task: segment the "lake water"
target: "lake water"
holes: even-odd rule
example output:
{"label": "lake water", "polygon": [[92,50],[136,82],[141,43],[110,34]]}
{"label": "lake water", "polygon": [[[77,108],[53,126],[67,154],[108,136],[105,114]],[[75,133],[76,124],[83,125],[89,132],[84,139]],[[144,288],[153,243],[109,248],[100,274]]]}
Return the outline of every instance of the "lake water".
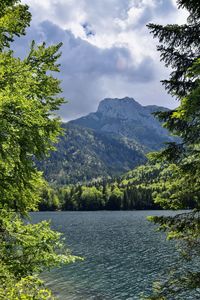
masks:
{"label": "lake water", "polygon": [[51,220],[53,228],[64,233],[67,244],[74,254],[85,258],[84,262],[79,262],[56,269],[43,275],[48,285],[59,299],[70,300],[110,300],[114,299],[125,300],[132,300],[139,299],[142,292],[148,294],[151,290],[152,283],[170,265],[175,264],[176,257],[174,254],[175,247],[173,243],[166,242],[164,234],[155,231],[156,227],[145,219],[149,215],[154,215],[169,214],[169,212],[153,211],[103,211],[99,212],[40,212],[31,214],[33,222],[37,222],[44,219]]}

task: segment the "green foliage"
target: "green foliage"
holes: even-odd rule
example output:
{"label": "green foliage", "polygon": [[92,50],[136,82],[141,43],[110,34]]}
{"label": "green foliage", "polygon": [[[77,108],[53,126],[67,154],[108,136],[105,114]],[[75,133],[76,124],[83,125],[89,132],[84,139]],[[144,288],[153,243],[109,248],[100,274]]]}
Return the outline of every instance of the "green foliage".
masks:
{"label": "green foliage", "polygon": [[57,151],[51,153],[51,155],[38,164],[41,171],[42,170],[47,181],[56,185],[62,185],[80,183],[84,183],[89,181],[94,178],[99,179],[107,177],[119,176],[121,174],[131,169],[140,164],[145,162],[146,159],[143,151],[143,147],[139,145],[133,140],[124,139],[119,136],[114,136],[92,130],[88,128],[84,128],[76,125],[68,124],[62,124],[65,131],[65,135],[60,140],[57,146]]}
{"label": "green foliage", "polygon": [[[60,131],[58,118],[50,118],[54,110],[62,103],[63,99],[55,96],[60,92],[59,84],[58,80],[47,74],[49,70],[57,70],[56,60],[59,56],[58,52],[60,45],[47,48],[43,45],[35,49],[33,44],[30,53],[24,61],[14,58],[12,51],[5,51],[0,54],[0,62],[1,66],[0,75],[0,83],[1,87],[0,96],[0,126],[1,130],[0,141],[0,178],[2,183],[0,189],[2,197],[1,207],[9,203],[9,207],[17,209],[21,211],[28,209],[33,209],[37,203],[35,196],[36,187],[41,185],[41,176],[35,168],[33,157],[40,159],[52,149],[57,136]],[[33,193],[30,192],[33,188]]]}
{"label": "green foliage", "polygon": [[[51,299],[51,293],[44,288],[37,275],[44,270],[63,263],[73,262],[75,258],[68,251],[63,249],[64,244],[60,234],[51,230],[49,222],[43,222],[36,224],[30,224],[26,218],[30,210],[36,210],[40,200],[41,192],[44,188],[45,184],[40,172],[35,167],[35,159],[41,159],[53,149],[58,135],[61,131],[59,119],[53,113],[64,100],[57,95],[61,92],[59,80],[52,76],[52,71],[59,71],[58,59],[60,55],[59,51],[61,44],[48,47],[43,44],[36,47],[33,41],[29,54],[23,60],[14,57],[13,51],[9,50],[10,43],[18,36],[25,34],[25,29],[29,24],[31,16],[26,5],[21,5],[19,1],[5,0],[0,2],[0,121],[0,234],[0,298],[8,300],[21,299]],[[58,201],[54,197],[54,204],[57,205]]]}
{"label": "green foliage", "polygon": [[9,273],[13,274],[15,278],[21,279],[21,278],[40,272],[49,267],[57,266],[61,263],[67,263],[76,259],[70,254],[68,250],[59,254],[63,247],[63,243],[61,239],[61,234],[57,232],[50,230],[49,226],[49,222],[45,221],[35,224],[27,224],[18,216],[13,212],[9,212],[5,210],[1,210],[0,220],[1,228],[1,238],[0,236],[1,244],[0,254],[3,264],[7,266]]}
{"label": "green foliage", "polygon": [[40,300],[51,300],[55,299],[50,291],[46,289],[45,288],[42,281],[38,279],[38,278],[34,276],[30,276],[24,277],[20,280],[16,281],[8,271],[1,264],[0,268],[0,272],[3,272],[4,279],[3,283],[0,288],[0,295],[1,299],[14,300],[33,300],[31,299]]}
{"label": "green foliage", "polygon": [[17,36],[24,35],[26,27],[30,25],[31,15],[28,10],[28,6],[26,5],[21,5],[19,4],[20,0],[2,0],[0,4],[0,51],[2,51],[5,47],[9,47],[11,42],[14,40],[14,36]]}
{"label": "green foliage", "polygon": [[42,190],[41,195],[41,199],[42,199],[39,203],[39,209],[42,210],[56,210],[60,209],[61,205],[60,201],[57,194],[55,190],[51,188],[47,185],[45,185]]}
{"label": "green foliage", "polygon": [[[200,10],[199,1],[194,1],[178,0],[177,2],[180,7],[187,8],[189,12],[188,23],[184,25],[169,25],[165,26],[150,24],[149,27],[153,33],[154,37],[158,37],[160,44],[157,49],[161,52],[161,58],[167,66],[171,66],[173,70],[171,74],[170,79],[163,82],[170,93],[175,96],[180,100],[180,105],[174,110],[167,112],[159,112],[156,114],[160,120],[165,121],[164,126],[174,134],[181,138],[180,143],[169,143],[166,149],[156,155],[157,159],[161,161],[166,160],[173,166],[172,177],[167,179],[165,192],[158,192],[155,196],[155,201],[163,207],[178,209],[187,208],[188,204],[194,201],[195,210],[187,213],[177,215],[173,217],[155,217],[150,219],[159,225],[160,229],[165,231],[169,239],[176,239],[182,256],[180,258],[185,259],[182,264],[180,269],[173,270],[168,278],[164,281],[155,286],[155,293],[149,299],[184,299],[185,295],[184,292],[188,290],[193,290],[190,294],[195,292],[199,295],[198,289],[200,288],[199,273],[194,266],[199,266],[199,252],[200,246],[199,242],[200,232],[199,228],[200,220],[199,210],[200,202],[200,136],[199,132],[200,126],[200,82],[199,78],[200,74]],[[191,261],[191,265],[188,265],[188,261]]]}
{"label": "green foliage", "polygon": [[[186,177],[181,178],[182,174],[180,169],[176,164],[158,163],[155,159],[151,158],[147,164],[136,168],[133,170],[114,180],[109,180],[107,179],[89,182],[85,185],[72,185],[50,188],[45,188],[43,191],[43,199],[39,206],[39,210],[55,210],[59,209],[66,210],[99,210],[103,209],[114,210],[143,209],[160,209],[161,207],[169,209],[173,208],[174,209],[179,208],[181,202],[181,207],[187,209],[197,207],[199,194],[198,185],[193,185],[193,183],[187,179],[187,184],[185,184]],[[59,200],[57,206],[54,205],[53,200],[55,197]],[[191,189],[188,189],[189,181],[191,185]],[[149,156],[153,157],[153,153]]]}

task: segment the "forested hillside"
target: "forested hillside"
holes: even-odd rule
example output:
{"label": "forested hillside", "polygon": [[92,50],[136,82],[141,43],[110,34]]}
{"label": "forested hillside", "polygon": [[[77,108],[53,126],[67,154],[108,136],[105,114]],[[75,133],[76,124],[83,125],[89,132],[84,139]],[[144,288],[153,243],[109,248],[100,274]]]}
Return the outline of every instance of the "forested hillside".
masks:
{"label": "forested hillside", "polygon": [[51,154],[52,155],[40,164],[41,168],[44,172],[44,175],[49,182],[61,185],[71,183],[88,181],[94,178],[111,177],[113,174],[118,175],[133,168],[138,165],[145,162],[146,160],[143,147],[134,141],[123,137],[118,137],[111,135],[103,134],[100,132],[96,132],[90,129],[68,124],[64,124],[63,127],[65,130],[65,135],[61,138],[56,151]]}
{"label": "forested hillside", "polygon": [[[142,209],[161,209],[160,200],[162,195],[166,197],[168,193],[170,198],[170,189],[173,190],[176,185],[176,181],[175,181],[177,169],[176,165],[168,165],[149,161],[149,163],[141,166],[125,174],[121,177],[111,180],[99,180],[91,182],[85,185],[72,185],[50,188],[45,188],[43,192],[43,200],[40,204],[40,209],[43,210],[100,210],[104,209],[109,210],[119,210]],[[192,193],[189,192],[185,197],[185,208],[191,208],[195,207],[195,199]]]}
{"label": "forested hillside", "polygon": [[145,154],[150,151],[164,147],[164,142],[175,141],[174,137],[170,136],[167,130],[161,127],[161,123],[151,114],[155,111],[167,111],[166,107],[148,106],[144,107],[131,98],[124,98],[122,99],[105,99],[101,101],[97,112],[73,121],[63,124],[64,134],[57,146],[57,151],[51,153],[51,155],[38,165],[39,166],[48,182],[58,185],[68,184],[80,182],[86,182],[95,179],[110,178],[114,176],[118,176],[128,171],[141,164],[145,163],[146,159]]}

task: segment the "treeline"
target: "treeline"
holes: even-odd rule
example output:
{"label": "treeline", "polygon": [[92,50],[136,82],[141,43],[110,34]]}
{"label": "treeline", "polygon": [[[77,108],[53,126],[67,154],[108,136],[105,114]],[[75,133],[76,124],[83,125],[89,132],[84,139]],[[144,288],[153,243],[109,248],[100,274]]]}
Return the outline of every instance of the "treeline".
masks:
{"label": "treeline", "polygon": [[126,188],[120,187],[120,185],[116,183],[110,185],[97,183],[92,186],[74,186],[64,187],[56,189],[48,189],[43,192],[43,200],[40,204],[40,210],[79,210],[83,211],[92,210],[120,210],[143,209],[155,209],[160,207],[153,203],[152,194],[152,189],[145,189],[141,187],[133,186],[127,186]]}
{"label": "treeline", "polygon": [[[157,209],[161,209],[160,204],[162,197],[169,197],[173,194],[174,186],[176,182],[173,174],[176,174],[176,165],[170,164],[172,165],[161,164],[150,160],[148,164],[139,167],[127,173],[123,176],[114,180],[106,180],[90,182],[84,185],[72,185],[56,187],[46,187],[42,192],[42,201],[39,206],[39,210],[68,210],[72,211],[77,210],[84,211],[91,210],[134,210]],[[193,195],[189,191],[185,197],[185,208],[191,208],[195,207],[195,201]]]}
{"label": "treeline", "polygon": [[[157,192],[164,191],[166,187],[160,182],[161,175],[163,171],[163,166],[157,164],[153,165],[149,165],[141,166],[126,174],[122,177],[114,180],[106,180],[91,182],[85,185],[72,185],[57,187],[46,187],[42,193],[42,201],[39,206],[39,210],[83,210],[81,211],[90,210],[133,210],[156,209],[160,209],[160,206],[153,201],[153,199]],[[170,175],[165,173],[166,179]]]}

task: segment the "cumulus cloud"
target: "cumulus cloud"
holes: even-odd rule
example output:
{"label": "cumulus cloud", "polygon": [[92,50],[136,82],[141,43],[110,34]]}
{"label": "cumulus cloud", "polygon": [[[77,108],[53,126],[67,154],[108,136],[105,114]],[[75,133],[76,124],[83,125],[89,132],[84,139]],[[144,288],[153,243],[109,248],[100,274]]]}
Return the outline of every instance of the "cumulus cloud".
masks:
{"label": "cumulus cloud", "polygon": [[39,43],[45,41],[49,44],[63,42],[62,55],[60,60],[61,70],[59,76],[62,80],[63,93],[66,99],[69,99],[69,103],[62,106],[59,113],[64,120],[72,119],[95,110],[100,100],[106,97],[118,97],[131,96],[143,104],[156,104],[166,106],[175,105],[158,80],[168,77],[168,72],[159,62],[159,56],[156,50],[155,42],[150,35],[145,25],[149,22],[162,23],[182,22],[186,16],[175,8],[174,0],[94,0],[81,0],[77,1],[69,0],[22,0],[29,5],[33,16],[32,24],[25,37],[16,40],[14,45],[17,55],[24,56],[32,39]]}

